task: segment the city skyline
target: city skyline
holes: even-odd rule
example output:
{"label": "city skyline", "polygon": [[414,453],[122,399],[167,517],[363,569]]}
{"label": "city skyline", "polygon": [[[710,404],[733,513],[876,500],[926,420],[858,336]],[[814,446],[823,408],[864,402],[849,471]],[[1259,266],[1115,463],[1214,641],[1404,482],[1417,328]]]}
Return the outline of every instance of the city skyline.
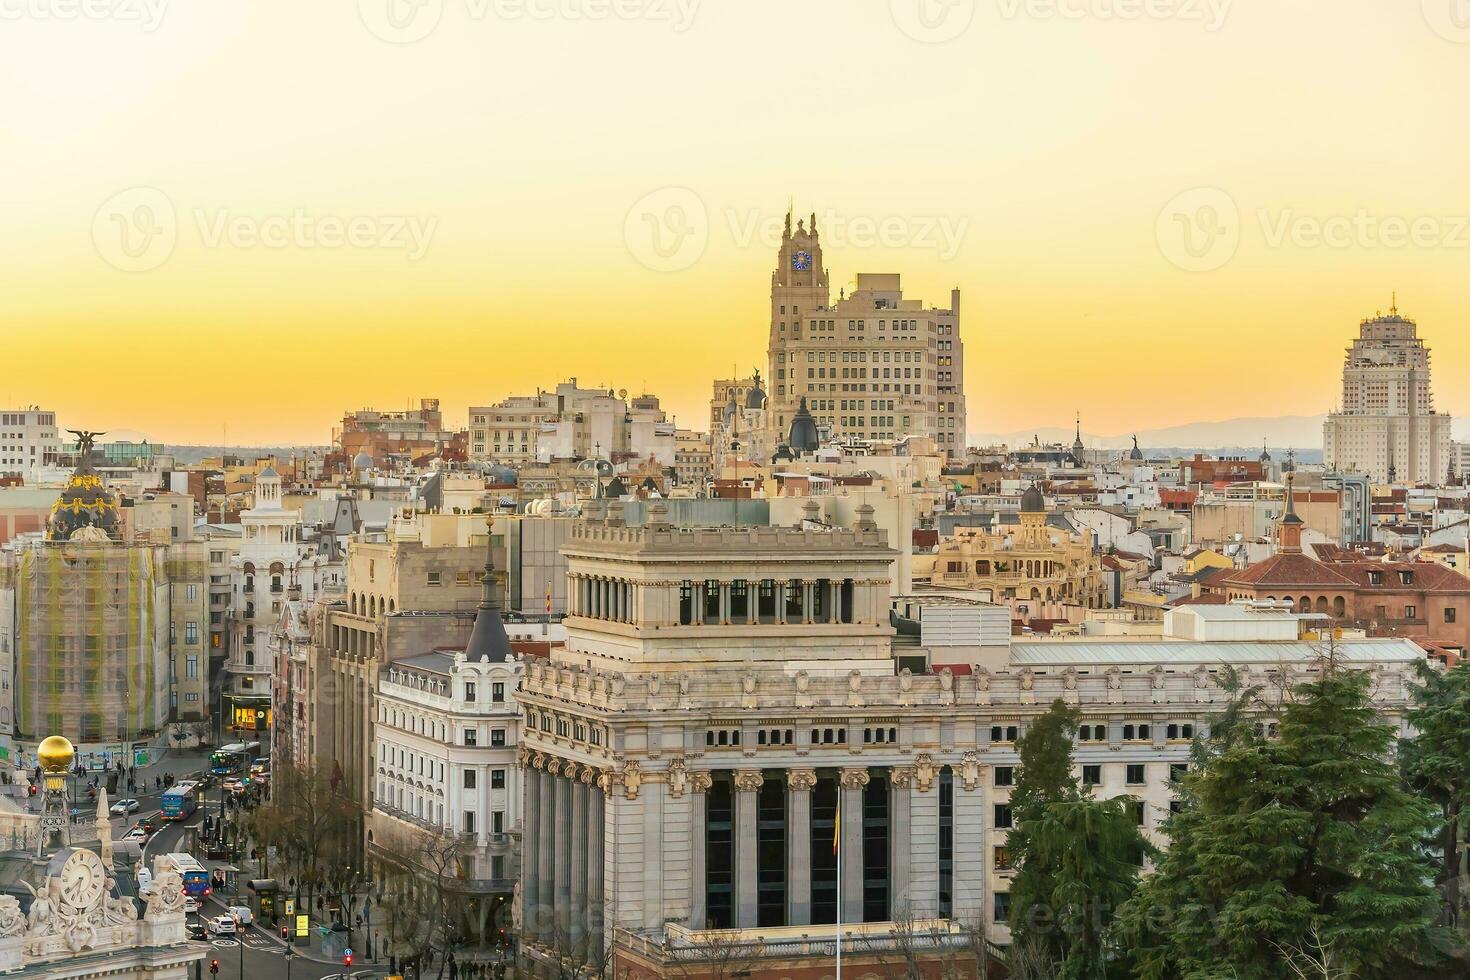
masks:
{"label": "city skyline", "polygon": [[[899,272],[906,294],[941,306],[954,286],[966,293],[968,429],[981,433],[1067,423],[1080,410],[1089,430],[1111,433],[1247,415],[1241,404],[1270,389],[1281,415],[1318,415],[1333,407],[1341,351],[1356,324],[1399,297],[1451,378],[1470,360],[1463,264],[1470,234],[1455,205],[1467,134],[1450,125],[1469,36],[1433,1],[1393,10],[1354,4],[1325,22],[1311,5],[1164,4],[1132,19],[1095,5],[953,4],[926,20],[902,0],[868,7],[639,3],[601,19],[534,4],[423,4],[435,21],[385,21],[367,0],[356,9],[188,8],[161,3],[103,5],[113,16],[48,17],[43,3],[7,20],[0,80],[19,95],[4,110],[11,234],[1,236],[13,357],[39,367],[6,385],[8,401],[53,407],[61,417],[177,443],[322,443],[344,409],[438,396],[448,415],[566,377],[657,394],[683,426],[700,424],[712,379],[764,363],[769,271],[787,204],[819,216],[834,287],[871,272]],[[1176,397],[1115,398],[1161,362],[1177,366]],[[773,62],[747,53],[773,44],[772,22],[791,54]],[[1467,416],[1470,401],[1446,384],[1441,409]],[[587,70],[548,76],[540,66],[565,56]],[[1373,38],[1374,70],[1364,71],[1356,39]]]}

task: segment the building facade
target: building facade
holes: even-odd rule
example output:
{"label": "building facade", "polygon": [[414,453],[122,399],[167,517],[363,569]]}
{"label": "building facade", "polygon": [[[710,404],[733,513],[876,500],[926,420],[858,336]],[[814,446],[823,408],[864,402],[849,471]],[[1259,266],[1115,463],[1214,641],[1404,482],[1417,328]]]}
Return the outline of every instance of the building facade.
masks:
{"label": "building facade", "polygon": [[574,459],[654,459],[664,466],[675,465],[675,427],[662,410],[657,397],[646,394],[629,397],[626,391],[580,387],[575,377],[558,385],[555,391],[507,398],[495,406],[469,408],[469,460],[514,466]]}
{"label": "building facade", "polygon": [[41,468],[58,455],[62,445],[59,436],[54,412],[41,409],[36,405],[23,409],[0,412],[0,476],[19,476],[27,485],[36,482]]}
{"label": "building facade", "polygon": [[1400,315],[1395,305],[1388,315],[1364,320],[1346,356],[1343,373],[1341,409],[1329,415],[1324,425],[1324,462],[1329,471],[1368,473],[1375,482],[1437,483],[1445,479],[1450,469],[1450,416],[1435,411],[1431,382],[1430,352],[1417,333],[1417,323]]}
{"label": "building facade", "polygon": [[221,701],[221,725],[240,734],[267,735],[272,726],[273,671],[280,650],[290,645],[289,638],[276,636],[278,630],[294,628],[281,614],[290,601],[309,602],[319,595],[341,595],[345,586],[345,563],[330,549],[321,549],[315,530],[305,527],[300,511],[283,506],[283,480],[272,466],[256,475],[253,507],[240,513],[241,534],[236,552],[230,557],[231,601],[228,616],[228,648]]}
{"label": "building facade", "polygon": [[855,290],[832,303],[815,214],[809,227],[801,220],[793,232],[789,214],[772,280],[769,344],[769,426],[782,441],[804,398],[820,429],[830,436],[859,440],[897,441],[911,435],[929,436],[948,456],[964,455],[965,447],[964,345],[960,333],[960,294],[952,290],[949,309],[924,307],[920,301],[904,298],[898,274],[857,274]]}
{"label": "building facade", "polygon": [[[1227,663],[1264,675],[1285,671],[1306,680],[1319,651],[1284,607],[1203,609],[1172,613],[1162,641],[1031,642],[945,650],[942,664],[921,648],[902,651],[930,661],[920,673],[897,667],[885,572],[893,554],[870,523],[845,532],[780,528],[675,530],[659,522],[624,528],[614,513],[606,522],[579,525],[567,547],[572,598],[566,649],[528,667],[521,696],[526,719],[520,758],[526,772],[520,919],[525,957],[532,970],[552,961],[604,962],[641,976],[702,975],[689,966],[736,945],[749,950],[740,975],[784,977],[782,956],[829,957],[838,916],[854,947],[872,952],[901,920],[939,944],[966,935],[1006,942],[1011,866],[1006,846],[1018,738],[1058,698],[1082,710],[1076,761],[1081,778],[1109,796],[1131,796],[1140,824],[1153,834],[1173,802],[1170,777],[1189,760],[1191,739],[1230,696],[1219,684]],[[1399,639],[1349,643],[1341,655],[1382,672],[1379,697],[1401,712],[1418,647]]]}

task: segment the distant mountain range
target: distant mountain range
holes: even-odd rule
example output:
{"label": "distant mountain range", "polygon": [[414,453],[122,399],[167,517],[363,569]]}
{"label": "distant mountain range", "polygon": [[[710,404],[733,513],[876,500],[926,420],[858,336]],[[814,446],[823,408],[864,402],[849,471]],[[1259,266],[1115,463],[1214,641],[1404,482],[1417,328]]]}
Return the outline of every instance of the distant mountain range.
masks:
{"label": "distant mountain range", "polygon": [[[1226,451],[1268,445],[1274,453],[1294,448],[1306,461],[1321,454],[1324,415],[1310,416],[1256,417],[1192,423],[1164,428],[1139,430],[1136,434],[1142,449],[1188,449]],[[1072,444],[1076,430],[1046,426],[1039,429],[999,433],[979,433],[970,435],[970,446],[986,446],[1003,444],[1013,447],[1029,444],[1038,437],[1042,443]],[[1089,449],[1130,449],[1134,433],[1104,435],[1084,430],[1081,436]],[[1470,419],[1455,419],[1454,438],[1461,440],[1470,439]]]}

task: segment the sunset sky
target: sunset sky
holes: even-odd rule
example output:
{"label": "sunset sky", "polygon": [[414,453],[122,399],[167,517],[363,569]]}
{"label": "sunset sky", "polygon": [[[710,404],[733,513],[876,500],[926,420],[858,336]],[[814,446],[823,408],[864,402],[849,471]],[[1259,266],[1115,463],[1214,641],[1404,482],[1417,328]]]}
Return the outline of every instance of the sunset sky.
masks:
{"label": "sunset sky", "polygon": [[138,432],[162,442],[326,442],[342,410],[441,397],[450,423],[464,425],[465,408],[566,379],[657,393],[682,425],[704,424],[712,379],[764,364],[773,240],[787,202],[819,216],[834,289],[862,272],[901,272],[907,293],[940,306],[962,288],[971,432],[1067,425],[1076,408],[1102,434],[1234,416],[1316,414],[1333,406],[1343,351],[1361,318],[1388,307],[1392,290],[1434,350],[1439,407],[1469,416],[1470,130],[1470,0],[418,0],[0,0],[0,296],[9,366],[0,399],[56,409],[64,425]]}

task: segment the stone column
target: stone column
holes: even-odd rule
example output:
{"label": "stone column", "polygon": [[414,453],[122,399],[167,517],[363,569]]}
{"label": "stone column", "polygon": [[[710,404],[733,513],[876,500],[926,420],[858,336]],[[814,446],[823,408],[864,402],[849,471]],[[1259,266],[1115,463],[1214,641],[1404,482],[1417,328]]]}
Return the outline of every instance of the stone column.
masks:
{"label": "stone column", "polygon": [[542,808],[540,801],[540,773],[528,768],[524,770],[525,778],[522,820],[523,836],[521,861],[522,875],[522,895],[521,930],[527,935],[534,935],[535,911],[541,901],[539,894],[539,819]]}
{"label": "stone column", "polygon": [[784,580],[779,580],[775,583],[776,587],[776,611],[775,624],[786,624],[787,596],[788,583]]}
{"label": "stone column", "polygon": [[[554,868],[553,853],[557,843],[553,819],[554,811],[555,776],[549,771],[542,771],[536,774],[540,784],[538,798],[540,803],[538,841],[538,893],[539,907],[534,911],[535,933],[538,939],[548,943],[553,935],[554,883]],[[545,758],[544,765],[554,769],[558,763],[554,758]]]}
{"label": "stone column", "polygon": [[736,799],[734,837],[736,927],[741,928],[756,928],[758,919],[758,792],[763,784],[763,773],[759,770],[738,770],[735,774]]}
{"label": "stone column", "polygon": [[720,621],[721,625],[729,625],[731,621],[731,585],[727,582],[722,582],[719,587],[720,597]]}
{"label": "stone column", "polygon": [[554,895],[555,908],[554,925],[556,930],[553,945],[565,949],[571,923],[571,886],[570,863],[572,850],[570,780],[559,774],[554,777],[554,799],[555,845],[553,857]]}
{"label": "stone column", "polygon": [[571,917],[570,940],[572,953],[579,958],[586,941],[587,894],[588,876],[588,838],[589,834],[588,811],[589,786],[580,777],[581,767],[569,764],[567,781],[571,783],[571,834],[570,879]]}
{"label": "stone column", "polygon": [[788,873],[788,899],[787,924],[792,926],[811,925],[811,792],[817,781],[816,769],[792,769],[787,772],[788,786],[787,809]]}
{"label": "stone column", "polygon": [[592,781],[589,787],[589,800],[587,854],[588,873],[587,894],[589,942],[593,964],[600,967],[603,961],[604,941],[603,937],[604,901],[604,825],[606,798],[596,772],[590,768],[583,771],[582,779]]}
{"label": "stone column", "polygon": [[911,845],[909,864],[910,881],[908,899],[910,913],[915,919],[932,918],[939,916],[939,795],[936,785],[939,772],[927,754],[921,754],[916,758],[912,787],[909,797],[910,809],[909,834]]}
{"label": "stone column", "polygon": [[813,609],[814,605],[815,583],[808,581],[804,581],[802,588],[802,598],[803,624],[811,624],[814,622]]}
{"label": "stone column", "polygon": [[839,776],[841,818],[840,855],[842,879],[842,893],[840,897],[843,923],[859,923],[863,921],[863,795],[870,778],[866,768],[843,768]]}
{"label": "stone column", "polygon": [[980,765],[976,752],[966,751],[959,766],[951,766],[954,784],[953,809],[953,917],[958,920],[980,920],[986,909],[985,892],[987,863],[985,852],[988,824],[985,812],[986,801],[983,786],[984,767]]}
{"label": "stone column", "polygon": [[689,786],[691,794],[690,838],[691,842],[691,910],[689,928],[699,930],[706,927],[708,886],[707,873],[707,793],[712,784],[711,773],[703,771],[693,771],[688,774]]}
{"label": "stone column", "polygon": [[889,805],[890,919],[913,918],[911,859],[912,850],[911,831],[911,795],[915,772],[912,767],[893,767],[889,775],[890,799]]}

